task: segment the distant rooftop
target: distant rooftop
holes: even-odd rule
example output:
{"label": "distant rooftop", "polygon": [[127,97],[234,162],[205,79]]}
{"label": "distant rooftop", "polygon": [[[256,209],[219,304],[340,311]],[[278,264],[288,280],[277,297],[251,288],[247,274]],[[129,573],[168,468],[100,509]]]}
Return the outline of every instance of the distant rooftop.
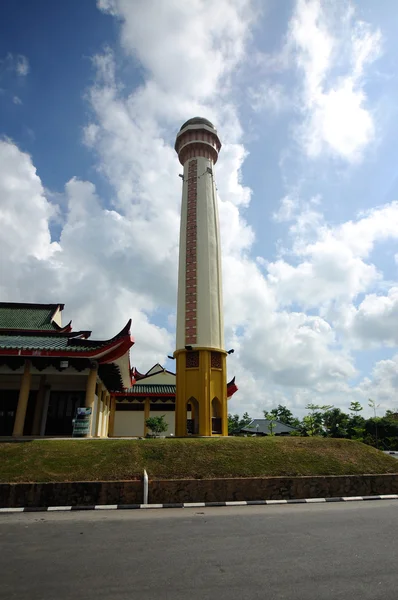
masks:
{"label": "distant rooftop", "polygon": [[200,117],[195,117],[188,120],[181,126],[180,131],[187,127],[191,125],[205,125],[212,128],[213,129],[215,129],[214,125],[208,120],[204,118]]}
{"label": "distant rooftop", "polygon": [[295,428],[284,424],[277,421],[273,421],[273,426],[270,427],[270,421],[266,419],[254,419],[251,423],[241,430],[245,433],[250,433],[262,435],[271,435],[271,427],[273,435],[283,435],[289,434],[295,430]]}

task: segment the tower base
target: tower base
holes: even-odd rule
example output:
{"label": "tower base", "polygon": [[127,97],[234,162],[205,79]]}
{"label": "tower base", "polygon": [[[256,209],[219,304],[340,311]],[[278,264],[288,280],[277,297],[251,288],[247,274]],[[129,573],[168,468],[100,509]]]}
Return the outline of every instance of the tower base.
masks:
{"label": "tower base", "polygon": [[228,436],[228,411],[227,404],[226,351],[218,349],[195,347],[191,350],[177,350],[174,354],[176,361],[176,376],[175,431],[176,437],[197,436]]}

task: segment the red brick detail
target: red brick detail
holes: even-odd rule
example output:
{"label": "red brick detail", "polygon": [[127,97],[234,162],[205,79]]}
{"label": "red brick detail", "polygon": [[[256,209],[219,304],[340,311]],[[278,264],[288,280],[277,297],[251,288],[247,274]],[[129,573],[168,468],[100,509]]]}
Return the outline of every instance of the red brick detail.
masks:
{"label": "red brick detail", "polygon": [[[186,236],[186,278],[185,301],[185,343],[188,345],[197,343],[196,318],[196,297],[197,275],[196,271],[197,261],[197,167],[197,160],[195,159],[190,161],[188,168],[187,211]],[[196,138],[192,137],[192,140]]]}

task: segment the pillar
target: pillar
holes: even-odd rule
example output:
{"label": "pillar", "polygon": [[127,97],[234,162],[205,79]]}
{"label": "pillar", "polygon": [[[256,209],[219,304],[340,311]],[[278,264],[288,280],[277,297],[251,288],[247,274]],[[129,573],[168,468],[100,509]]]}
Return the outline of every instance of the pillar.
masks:
{"label": "pillar", "polygon": [[200,383],[196,396],[199,402],[199,436],[212,436],[212,419],[211,410],[210,387],[211,372],[210,369],[210,352],[205,350],[206,351],[199,351],[199,359],[200,363],[199,372],[199,381]]}
{"label": "pillar", "polygon": [[146,398],[145,400],[144,407],[144,437],[146,437],[148,430],[146,423],[146,421],[150,416],[150,398]]}
{"label": "pillar", "polygon": [[88,375],[86,385],[85,407],[90,408],[91,406],[92,411],[90,419],[90,425],[89,432],[85,437],[91,437],[91,425],[93,417],[95,402],[95,397],[97,378],[97,367],[92,367]]}
{"label": "pillar", "polygon": [[29,360],[26,360],[24,367],[24,374],[23,372],[20,388],[17,409],[14,424],[13,432],[13,436],[18,437],[23,436],[24,427],[27,408],[29,396],[30,389],[31,373],[31,364]]}
{"label": "pillar", "polygon": [[47,385],[46,385],[45,389],[42,414],[41,416],[40,429],[39,435],[44,437],[45,433],[46,425],[48,410],[51,391],[51,386]]}
{"label": "pillar", "polygon": [[34,415],[32,427],[32,435],[36,436],[40,434],[40,427],[42,414],[43,412],[44,400],[46,388],[45,386],[46,378],[45,376],[41,376],[39,386],[36,402]]}
{"label": "pillar", "polygon": [[112,395],[110,401],[111,406],[110,407],[109,426],[109,430],[108,434],[110,438],[114,436],[114,426],[115,416],[116,402],[116,398]]}
{"label": "pillar", "polygon": [[109,406],[109,393],[106,391],[104,403],[103,421],[103,425],[102,436],[104,437],[108,437],[108,426]]}
{"label": "pillar", "polygon": [[99,423],[100,412],[101,406],[102,392],[103,388],[102,383],[98,383],[97,388],[97,397],[95,415],[95,422],[94,427],[93,434],[96,438],[100,436]]}

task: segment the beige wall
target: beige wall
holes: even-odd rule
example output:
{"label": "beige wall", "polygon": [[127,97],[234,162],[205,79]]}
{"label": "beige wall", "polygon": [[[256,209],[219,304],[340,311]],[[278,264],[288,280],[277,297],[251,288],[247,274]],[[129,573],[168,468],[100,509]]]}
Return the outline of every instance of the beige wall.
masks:
{"label": "beige wall", "polygon": [[114,436],[119,437],[129,436],[136,437],[142,437],[144,434],[144,412],[138,411],[115,411]]}
{"label": "beige wall", "polygon": [[146,385],[158,384],[171,385],[175,385],[176,381],[176,377],[175,374],[165,372],[161,372],[146,378],[142,380],[138,380],[133,386]]}
{"label": "beige wall", "polygon": [[166,421],[168,425],[168,427],[167,431],[163,434],[161,435],[168,435],[173,434],[174,436],[175,430],[175,413],[174,411],[166,412],[159,410],[161,411],[151,411],[150,415],[151,417],[164,416]]}
{"label": "beige wall", "polygon": [[[115,411],[114,437],[142,437],[144,434],[144,411]],[[149,416],[165,416],[165,419],[168,425],[168,430],[164,435],[175,434],[175,411],[164,411],[160,410],[158,411],[151,411]]]}

